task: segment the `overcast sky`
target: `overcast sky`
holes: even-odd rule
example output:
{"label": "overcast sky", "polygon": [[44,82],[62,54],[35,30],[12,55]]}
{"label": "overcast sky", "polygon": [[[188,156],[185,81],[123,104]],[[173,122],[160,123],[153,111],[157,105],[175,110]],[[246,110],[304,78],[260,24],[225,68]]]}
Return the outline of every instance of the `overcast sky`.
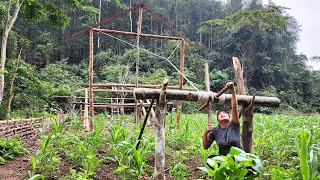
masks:
{"label": "overcast sky", "polygon": [[[283,6],[290,8],[287,11],[289,14],[295,17],[300,25],[301,25],[300,40],[297,47],[297,54],[304,54],[309,58],[316,55],[320,56],[320,44],[319,46],[320,40],[320,0],[271,0],[278,5]],[[320,69],[320,62],[316,63],[312,63],[315,69]],[[263,0],[266,4],[269,0]]]}

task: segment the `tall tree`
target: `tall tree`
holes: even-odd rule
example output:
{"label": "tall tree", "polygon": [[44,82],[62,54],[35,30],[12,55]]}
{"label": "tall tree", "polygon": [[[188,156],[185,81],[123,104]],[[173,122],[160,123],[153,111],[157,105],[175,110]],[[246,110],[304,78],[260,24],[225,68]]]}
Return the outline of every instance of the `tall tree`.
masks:
{"label": "tall tree", "polygon": [[261,7],[260,8],[250,9],[243,9],[225,17],[224,19],[215,19],[204,22],[207,23],[199,29],[198,32],[211,32],[212,28],[222,27],[233,32],[232,39],[229,48],[233,49],[232,51],[236,52],[239,57],[239,55],[245,60],[244,65],[245,78],[251,79],[254,71],[254,59],[258,52],[257,50],[258,46],[257,40],[259,32],[270,31],[275,29],[279,29],[283,28],[289,17],[282,15],[282,9],[279,7],[269,7],[265,8]]}
{"label": "tall tree", "polygon": [[[1,52],[0,77],[0,107],[2,104],[3,99],[4,83],[5,67],[7,56],[7,46],[9,34],[13,26],[17,19],[19,13],[21,8],[25,16],[26,20],[33,22],[37,22],[42,20],[51,26],[61,27],[65,27],[69,23],[70,19],[64,12],[63,9],[55,5],[53,2],[49,1],[25,0],[14,0],[16,1],[6,0],[6,12],[4,16],[5,21],[2,36]],[[76,9],[76,8],[80,7],[83,0],[76,0],[72,1],[66,0],[65,3],[67,5],[72,9]]]}
{"label": "tall tree", "polygon": [[6,56],[7,45],[9,34],[12,28],[14,23],[16,20],[22,4],[23,2],[23,0],[17,0],[15,1],[15,5],[12,13],[11,8],[12,4],[11,0],[7,0],[6,3],[6,13],[4,16],[5,21],[3,31],[2,37],[1,51],[0,78],[0,105],[1,107],[3,97],[4,83],[5,66],[6,60]]}

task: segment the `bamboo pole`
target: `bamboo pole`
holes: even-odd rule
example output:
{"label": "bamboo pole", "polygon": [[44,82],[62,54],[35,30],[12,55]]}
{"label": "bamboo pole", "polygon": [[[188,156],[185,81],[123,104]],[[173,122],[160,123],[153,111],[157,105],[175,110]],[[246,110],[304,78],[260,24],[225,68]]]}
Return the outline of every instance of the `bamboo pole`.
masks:
{"label": "bamboo pole", "polygon": [[[196,91],[173,90],[166,90],[166,98],[169,100],[176,100],[195,101],[200,103],[204,103],[209,101],[222,104],[230,104],[231,102],[231,94],[223,94],[218,98],[214,99],[217,93],[212,92]],[[158,99],[161,91],[162,90],[156,89],[138,88],[134,88],[134,97],[137,99],[150,99],[154,98]],[[259,106],[268,107],[278,107],[280,103],[280,101],[278,98],[274,97],[256,96],[254,101],[255,105]],[[247,105],[251,102],[252,96],[241,95],[237,95],[238,103],[238,104],[243,105]]]}
{"label": "bamboo pole", "polygon": [[[209,72],[209,68],[208,63],[205,63],[205,75],[206,91],[209,92],[210,92],[210,87]],[[212,106],[211,102],[209,102],[208,107],[208,124],[212,124]]]}
{"label": "bamboo pole", "polygon": [[[180,71],[183,75],[184,73],[184,40],[182,40],[180,46]],[[178,124],[180,123],[181,119],[182,103],[181,99],[180,101],[177,102],[177,112],[178,110],[177,120],[176,120]],[[183,77],[180,73],[179,80],[179,90],[182,90],[183,88]]]}
{"label": "bamboo pole", "polygon": [[92,87],[93,81],[93,31],[91,28],[90,33],[90,40],[89,44],[90,48],[89,67],[89,117],[89,124],[90,130],[93,130],[93,122],[92,122],[94,114],[93,101],[93,85]]}
{"label": "bamboo pole", "polygon": [[162,89],[158,89],[160,93],[159,94],[159,99],[157,100],[156,107],[156,116],[154,125],[155,139],[155,170],[153,176],[155,180],[164,180],[165,178],[165,167],[164,169],[165,163],[165,142],[164,123],[166,115],[165,109],[166,103],[166,89],[168,84],[168,80],[167,79],[163,81],[163,85]]}

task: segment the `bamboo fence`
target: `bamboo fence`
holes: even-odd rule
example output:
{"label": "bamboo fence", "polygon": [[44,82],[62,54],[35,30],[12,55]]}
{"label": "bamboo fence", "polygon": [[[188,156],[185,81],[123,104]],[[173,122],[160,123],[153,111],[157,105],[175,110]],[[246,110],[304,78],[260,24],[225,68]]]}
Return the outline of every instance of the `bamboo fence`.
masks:
{"label": "bamboo fence", "polygon": [[33,118],[29,119],[22,119],[10,120],[6,120],[0,121],[0,138],[8,138],[14,136],[20,137],[22,139],[27,139],[33,137],[35,137],[37,134],[37,130],[40,128],[44,128],[46,124],[45,122],[45,118]]}

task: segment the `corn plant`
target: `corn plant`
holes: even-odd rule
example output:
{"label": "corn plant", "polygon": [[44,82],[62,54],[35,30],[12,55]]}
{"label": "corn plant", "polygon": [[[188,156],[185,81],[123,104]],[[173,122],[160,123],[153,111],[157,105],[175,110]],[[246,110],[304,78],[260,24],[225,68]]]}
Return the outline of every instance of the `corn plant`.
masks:
{"label": "corn plant", "polygon": [[302,129],[297,138],[296,144],[296,148],[300,162],[300,170],[303,180],[307,180],[320,179],[320,176],[316,177],[317,175],[317,169],[318,165],[316,152],[315,151],[315,146],[311,145],[313,130],[310,133],[307,129]]}
{"label": "corn plant", "polygon": [[111,144],[116,144],[122,141],[126,140],[127,136],[127,132],[125,128],[126,127],[124,122],[123,120],[120,124],[112,123],[108,122],[106,126],[108,131],[109,131],[110,135],[110,139],[109,140]]}
{"label": "corn plant", "polygon": [[36,175],[36,171],[41,173],[42,174],[46,177],[53,177],[55,173],[59,170],[58,168],[58,164],[59,164],[61,159],[57,154],[58,152],[53,149],[49,149],[49,144],[51,140],[54,136],[53,132],[48,135],[47,137],[45,136],[43,131],[41,130],[40,129],[41,147],[34,156],[30,151],[30,160],[32,164],[32,171],[28,173],[30,174],[28,175],[32,177]]}
{"label": "corn plant", "polygon": [[268,174],[264,174],[265,177],[269,177],[275,180],[284,180],[282,179],[291,180],[296,179],[296,177],[291,171],[286,169],[282,167],[276,166],[267,166],[266,168],[265,166],[265,171],[267,172],[271,172]]}
{"label": "corn plant", "polygon": [[88,132],[80,131],[69,132],[65,134],[64,139],[66,143],[65,147],[62,150],[66,156],[66,159],[80,167],[84,178],[91,178],[95,174],[96,166],[102,161],[97,154],[98,151],[103,144],[104,138],[103,132],[104,128],[104,123],[102,119],[97,118],[95,122],[96,122],[95,128],[92,132]]}
{"label": "corn plant", "polygon": [[174,179],[186,179],[186,177],[188,174],[189,173],[186,165],[181,162],[179,162],[179,163],[171,165],[169,172],[169,174],[171,174]]}
{"label": "corn plant", "polygon": [[130,148],[128,152],[129,162],[132,156],[133,163],[135,167],[137,173],[138,178],[140,178],[144,171],[144,169],[146,165],[146,159],[145,154],[147,149],[145,148],[147,147],[142,145],[138,150],[136,150],[134,145],[132,144],[128,144]]}

